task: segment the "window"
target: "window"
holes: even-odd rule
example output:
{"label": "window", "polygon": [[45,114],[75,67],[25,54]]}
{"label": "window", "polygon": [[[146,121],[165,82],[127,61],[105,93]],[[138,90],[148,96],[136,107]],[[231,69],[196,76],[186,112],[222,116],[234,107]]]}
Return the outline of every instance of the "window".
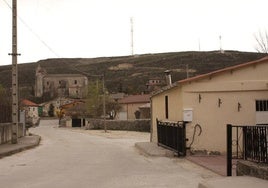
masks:
{"label": "window", "polygon": [[268,111],[268,100],[256,100],[256,111]]}
{"label": "window", "polygon": [[74,80],[74,84],[77,84],[77,80]]}
{"label": "window", "polygon": [[168,114],[169,116],[168,111],[168,96],[165,96],[165,114],[167,120],[168,118]]}

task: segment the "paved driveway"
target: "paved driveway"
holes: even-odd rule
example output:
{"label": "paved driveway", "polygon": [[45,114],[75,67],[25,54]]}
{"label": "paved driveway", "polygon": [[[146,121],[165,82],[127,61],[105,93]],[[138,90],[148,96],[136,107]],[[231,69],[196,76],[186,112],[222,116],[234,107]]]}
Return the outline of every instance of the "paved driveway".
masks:
{"label": "paved driveway", "polygon": [[118,188],[135,187],[153,188],[162,187],[175,187],[196,188],[199,182],[205,178],[215,177],[217,175],[190,162],[183,159],[159,157],[148,157],[141,155],[134,146],[134,142],[148,141],[149,136],[132,134],[128,137],[121,134],[121,136],[108,136],[103,133],[97,132],[89,134],[85,131],[75,131],[67,129],[59,128],[57,126],[58,121],[52,120],[43,120],[37,128],[31,129],[31,132],[38,134],[42,137],[41,145],[37,148],[20,153],[0,160],[0,179],[1,187],[6,188],[69,188],[110,187]]}

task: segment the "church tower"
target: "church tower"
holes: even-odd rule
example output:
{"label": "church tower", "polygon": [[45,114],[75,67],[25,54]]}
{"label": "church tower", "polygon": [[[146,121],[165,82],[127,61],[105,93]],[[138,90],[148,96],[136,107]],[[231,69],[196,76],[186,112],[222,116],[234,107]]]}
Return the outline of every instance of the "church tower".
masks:
{"label": "church tower", "polygon": [[35,97],[42,97],[43,95],[43,87],[44,89],[43,83],[43,79],[46,74],[46,73],[45,69],[41,68],[40,63],[36,69],[35,80]]}

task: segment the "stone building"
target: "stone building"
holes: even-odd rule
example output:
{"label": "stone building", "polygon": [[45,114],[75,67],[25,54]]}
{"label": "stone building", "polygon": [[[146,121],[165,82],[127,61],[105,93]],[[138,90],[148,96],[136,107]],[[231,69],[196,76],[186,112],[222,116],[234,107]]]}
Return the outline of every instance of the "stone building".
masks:
{"label": "stone building", "polygon": [[38,97],[42,97],[45,95],[49,96],[50,98],[61,97],[82,98],[86,97],[85,96],[87,91],[88,79],[87,77],[81,74],[47,74],[46,70],[39,65],[38,66],[36,70],[35,91],[35,96]]}

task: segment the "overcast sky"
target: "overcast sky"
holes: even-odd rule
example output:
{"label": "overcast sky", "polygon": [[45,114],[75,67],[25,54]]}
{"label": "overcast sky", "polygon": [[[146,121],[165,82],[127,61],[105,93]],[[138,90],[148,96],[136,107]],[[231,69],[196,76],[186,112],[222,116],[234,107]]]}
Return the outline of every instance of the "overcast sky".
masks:
{"label": "overcast sky", "polygon": [[[62,57],[92,57],[131,55],[131,29],[130,18],[133,17],[134,25],[134,54],[169,52],[188,51],[207,51],[220,49],[220,42],[219,35],[222,39],[221,42],[223,50],[255,51],[255,43],[254,34],[264,30],[268,30],[268,14],[267,10],[268,4],[268,0],[18,0],[18,52],[22,54],[18,58],[18,63],[34,62],[42,59]],[[12,5],[12,0],[0,0],[0,65],[11,64],[11,57],[7,55],[11,52],[11,10],[6,3]]]}

